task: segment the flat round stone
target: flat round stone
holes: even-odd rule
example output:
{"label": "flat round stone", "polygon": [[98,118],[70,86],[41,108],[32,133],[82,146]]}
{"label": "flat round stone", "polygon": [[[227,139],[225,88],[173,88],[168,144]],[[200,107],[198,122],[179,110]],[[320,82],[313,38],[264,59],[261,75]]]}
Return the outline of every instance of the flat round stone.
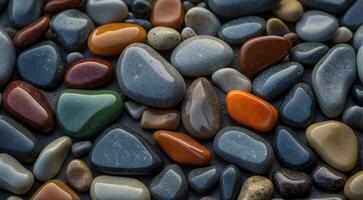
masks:
{"label": "flat round stone", "polygon": [[316,167],[312,174],[312,180],[316,187],[317,187],[326,191],[335,192],[341,189],[344,185],[347,180],[347,176],[342,173],[333,169],[330,167],[326,165],[323,164]]}
{"label": "flat round stone", "polygon": [[199,35],[207,35],[214,36],[217,34],[219,27],[220,29],[221,24],[219,20],[212,12],[205,8],[199,7],[194,7],[189,10],[188,11],[185,16],[185,23],[186,27],[190,27],[191,28]]}
{"label": "flat round stone", "polygon": [[345,110],[342,116],[342,122],[343,122],[352,128],[355,129],[363,130],[363,125],[361,122],[362,119],[363,121],[363,107],[357,106],[352,106]]}
{"label": "flat round stone", "polygon": [[81,141],[74,143],[71,148],[72,153],[75,158],[79,158],[84,156],[88,154],[91,151],[92,147],[92,143],[89,141]]}
{"label": "flat round stone", "polygon": [[184,20],[184,15],[185,13],[182,1],[178,0],[157,0],[153,2],[150,20],[151,20],[153,26],[162,26],[169,27],[174,29],[178,29],[183,24]]}
{"label": "flat round stone", "polygon": [[222,200],[232,200],[236,199],[237,196],[240,189],[242,185],[242,179],[240,171],[236,166],[233,165],[229,165],[225,167],[221,173],[219,182],[220,194]]}
{"label": "flat round stone", "polygon": [[293,47],[290,53],[290,60],[293,61],[297,62],[305,66],[312,66],[316,64],[329,50],[328,46],[322,43],[314,42],[303,42]]}
{"label": "flat round stone", "polygon": [[70,188],[62,181],[57,179],[53,179],[53,180],[48,181],[41,186],[32,196],[31,200],[41,200],[45,199],[50,198],[53,200],[80,200],[80,197]]}
{"label": "flat round stone", "polygon": [[287,169],[282,168],[284,169],[279,169],[274,172],[273,177],[273,181],[276,188],[279,194],[283,197],[288,199],[303,198],[308,196],[309,195],[312,188],[312,183],[310,178],[306,173]]}
{"label": "flat round stone", "polygon": [[220,173],[219,169],[215,166],[209,166],[207,167],[194,169],[189,172],[188,177],[189,187],[190,185],[191,189],[199,193],[206,193],[211,190],[214,185],[219,181]]}
{"label": "flat round stone", "polygon": [[48,1],[44,6],[44,11],[48,13],[57,13],[63,11],[67,9],[75,8],[79,8],[83,5],[84,1],[82,0],[57,0],[55,1]]}
{"label": "flat round stone", "polygon": [[92,173],[88,167],[86,163],[85,163],[81,160],[76,159],[69,162],[66,168],[65,177],[66,180],[76,191],[81,192],[85,192],[89,190],[92,183],[93,177]]}
{"label": "flat round stone", "polygon": [[282,0],[280,1],[274,5],[272,10],[275,15],[279,18],[287,22],[295,22],[300,19],[304,12],[304,9],[299,0]]}
{"label": "flat round stone", "polygon": [[160,51],[169,50],[175,48],[181,41],[181,37],[180,33],[176,30],[171,28],[158,26],[160,27],[155,27],[150,30],[147,35],[147,40],[150,45],[156,50],[162,50]]}
{"label": "flat round stone", "polygon": [[95,23],[99,25],[122,21],[126,18],[129,11],[127,5],[123,1],[119,0],[88,0],[85,5],[86,11],[88,15]]}
{"label": "flat round stone", "polygon": [[0,58],[3,62],[0,62],[0,87],[4,87],[8,82],[10,80],[11,76],[13,73],[16,60],[16,52],[13,43],[11,39],[6,32],[1,29],[0,30],[0,50],[1,48],[0,54]]}
{"label": "flat round stone", "polygon": [[341,19],[341,23],[345,26],[352,30],[355,30],[359,28],[363,23],[363,16],[360,14],[362,9],[363,9],[363,0],[358,0],[354,2],[344,14]]}
{"label": "flat round stone", "polygon": [[260,176],[252,176],[246,180],[243,185],[239,194],[238,199],[238,200],[242,200],[246,199],[251,200],[266,200],[271,198],[273,193],[273,185],[271,181],[267,178]]}
{"label": "flat round stone", "polygon": [[213,73],[211,78],[214,83],[221,89],[226,93],[227,93],[232,90],[240,90],[248,92],[251,92],[252,85],[251,82],[248,77],[247,77],[238,71],[232,68],[221,68]]}
{"label": "flat round stone", "polygon": [[344,188],[344,192],[345,196],[349,199],[354,200],[362,199],[363,197],[363,192],[361,189],[363,186],[363,171],[360,171],[356,173],[351,177],[350,177],[346,183]]}
{"label": "flat round stone", "polygon": [[8,6],[8,15],[10,22],[18,28],[23,27],[33,22],[38,19],[41,15],[44,2],[43,1],[35,0],[29,0],[25,1],[21,0],[10,0]]}
{"label": "flat round stone", "polygon": [[140,127],[145,129],[160,130],[177,130],[180,126],[181,116],[179,111],[177,110],[166,110],[164,109],[162,110],[150,108],[146,108],[144,112],[142,114],[140,122]]}

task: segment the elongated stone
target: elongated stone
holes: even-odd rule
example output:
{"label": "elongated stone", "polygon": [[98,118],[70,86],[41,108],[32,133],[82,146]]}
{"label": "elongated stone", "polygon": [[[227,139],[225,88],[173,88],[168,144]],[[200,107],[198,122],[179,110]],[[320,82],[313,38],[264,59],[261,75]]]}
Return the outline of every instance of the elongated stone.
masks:
{"label": "elongated stone", "polygon": [[288,199],[303,198],[309,195],[310,192],[312,188],[311,178],[306,174],[307,173],[286,169],[282,168],[284,169],[279,169],[274,172],[273,179],[274,185],[275,185],[278,192],[281,196]]}
{"label": "elongated stone", "polygon": [[193,170],[189,172],[188,177],[189,186],[195,191],[199,193],[205,193],[211,190],[212,188],[219,180],[220,173],[219,169],[215,166],[208,166],[210,167],[199,168],[193,169]]}
{"label": "elongated stone", "polygon": [[78,8],[82,6],[83,5],[83,1],[81,0],[52,0],[54,1],[49,1],[45,4],[44,9],[45,12],[52,13],[57,13],[67,9],[76,8]]}
{"label": "elongated stone", "polygon": [[180,123],[181,119],[180,114],[178,110],[162,110],[147,108],[143,113],[140,122],[140,127],[145,129],[164,130],[176,130],[180,127]]}
{"label": "elongated stone", "polygon": [[273,193],[273,185],[271,181],[267,178],[260,176],[252,176],[246,180],[243,185],[239,194],[238,199],[239,200],[269,200],[271,197]]}
{"label": "elongated stone", "polygon": [[232,165],[227,165],[229,166],[225,167],[221,174],[219,183],[221,199],[224,200],[232,200],[236,199],[237,196],[242,184],[242,180],[240,171],[236,166]]}
{"label": "elongated stone", "polygon": [[12,74],[14,70],[16,59],[16,52],[13,43],[7,33],[1,29],[0,30],[0,47],[1,49],[0,54],[0,58],[3,62],[0,62],[0,87],[2,87],[6,85],[10,79]]}
{"label": "elongated stone", "polygon": [[92,173],[88,167],[86,163],[85,163],[81,160],[75,159],[68,163],[65,174],[66,181],[77,191],[80,192],[85,192],[89,190],[92,183],[93,177]]}
{"label": "elongated stone", "polygon": [[162,26],[169,27],[175,29],[177,29],[183,24],[184,20],[184,15],[185,13],[182,1],[178,0],[155,0],[157,1],[153,1],[150,20],[154,26]]}
{"label": "elongated stone", "polygon": [[299,63],[305,66],[312,66],[316,64],[329,50],[328,46],[322,43],[314,42],[305,42],[297,45],[293,47],[290,53],[290,57],[291,61],[294,61]]}
{"label": "elongated stone", "polygon": [[226,93],[227,93],[232,90],[240,90],[248,92],[250,92],[252,87],[251,80],[250,82],[249,78],[242,74],[238,71],[232,68],[221,68],[213,73],[212,76],[212,81],[221,89]]}
{"label": "elongated stone", "polygon": [[81,141],[74,143],[71,148],[72,153],[75,158],[79,158],[84,156],[88,154],[91,151],[92,147],[92,143],[89,141]]}
{"label": "elongated stone", "polygon": [[347,176],[342,173],[333,169],[330,167],[326,165],[320,165],[313,171],[312,176],[312,180],[316,187],[317,187],[324,190],[332,192],[335,192],[341,189],[344,185],[347,180]]}
{"label": "elongated stone", "polygon": [[363,49],[361,46],[358,50],[357,55],[357,68],[358,76],[361,82],[363,81]]}
{"label": "elongated stone", "polygon": [[48,181],[41,186],[33,195],[31,199],[34,200],[42,200],[50,198],[53,200],[80,200],[80,197],[70,188],[62,181],[58,179],[55,179]]}

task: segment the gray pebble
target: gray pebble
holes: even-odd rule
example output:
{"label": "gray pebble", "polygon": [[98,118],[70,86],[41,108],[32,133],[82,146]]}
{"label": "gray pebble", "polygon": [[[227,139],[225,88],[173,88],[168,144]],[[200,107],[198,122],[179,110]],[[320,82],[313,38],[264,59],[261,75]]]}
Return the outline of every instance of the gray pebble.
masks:
{"label": "gray pebble", "polygon": [[349,8],[344,14],[341,19],[341,23],[345,26],[352,30],[355,30],[360,27],[363,23],[363,17],[362,13],[363,7],[363,0],[356,0]]}
{"label": "gray pebble", "polygon": [[297,62],[305,66],[313,66],[329,51],[329,47],[326,45],[322,43],[314,42],[305,42],[299,44],[292,48],[292,49],[290,53],[290,60],[293,61]]}
{"label": "gray pebble", "polygon": [[148,31],[151,29],[152,29],[153,26],[150,21],[143,19],[128,19],[124,21],[126,23],[130,23],[137,24],[141,26]]}
{"label": "gray pebble", "polygon": [[363,46],[359,48],[357,55],[357,68],[358,76],[362,84],[363,82]]}
{"label": "gray pebble", "polygon": [[82,53],[78,52],[72,52],[68,54],[66,58],[68,66],[69,65],[70,65],[84,58],[84,55]]}
{"label": "gray pebble", "polygon": [[195,6],[194,4],[189,1],[183,1],[183,5],[185,12],[186,12]]}
{"label": "gray pebble", "polygon": [[11,77],[12,73],[13,73],[16,60],[16,54],[14,46],[12,41],[10,37],[1,29],[0,30],[0,50],[1,48],[0,55],[0,61],[1,59],[0,66],[0,87],[2,87],[6,85]]}
{"label": "gray pebble", "polygon": [[181,36],[178,31],[174,29],[166,27],[164,27],[158,26],[160,27],[155,27],[150,30],[147,35],[147,40],[148,42],[154,49],[159,50],[169,50],[174,48],[179,44],[181,40]]}
{"label": "gray pebble", "polygon": [[74,143],[71,147],[71,149],[72,153],[75,158],[80,158],[86,155],[91,151],[92,147],[92,143],[89,141],[81,141]]}
{"label": "gray pebble", "polygon": [[238,71],[232,68],[223,68],[216,71],[212,74],[212,81],[221,89],[226,93],[227,93],[232,90],[240,90],[248,92],[252,91],[251,90],[251,81],[246,76],[242,74]]}
{"label": "gray pebble", "polygon": [[358,50],[363,44],[363,25],[361,26],[357,29],[357,30],[354,35],[353,42],[353,44],[356,50]]}
{"label": "gray pebble", "polygon": [[186,40],[187,39],[198,35],[193,29],[189,27],[185,27],[185,29],[184,27],[181,33],[182,40]]}
{"label": "gray pebble", "polygon": [[194,7],[187,12],[185,16],[185,23],[186,27],[190,27],[199,35],[208,35],[215,36],[220,28],[221,24],[219,20],[213,13],[208,10],[204,8],[198,7]]}
{"label": "gray pebble", "polygon": [[218,182],[220,177],[220,173],[219,169],[215,166],[208,166],[210,167],[199,168],[193,169],[193,170],[189,172],[188,177],[189,186],[195,191],[199,193],[205,193],[211,190],[214,185]]}
{"label": "gray pebble", "polygon": [[344,27],[339,27],[334,35],[332,39],[333,41],[334,42],[338,44],[340,43],[344,43],[348,42],[353,38],[353,34],[348,28],[343,26]]}
{"label": "gray pebble", "polygon": [[36,20],[41,16],[43,7],[44,1],[40,0],[10,0],[9,2],[8,9],[8,13],[9,19],[13,25],[14,25],[18,28],[24,27],[25,26],[31,23]]}
{"label": "gray pebble", "polygon": [[352,128],[361,130],[362,132],[363,130],[363,122],[362,124],[363,118],[363,107],[357,106],[352,106],[345,110],[342,116],[342,121],[346,124]]}
{"label": "gray pebble", "polygon": [[147,106],[138,103],[133,101],[128,101],[124,103],[125,108],[127,112],[132,118],[136,120],[140,119],[143,113],[147,107]]}
{"label": "gray pebble", "polygon": [[86,4],[86,12],[91,19],[97,24],[100,25],[104,24],[117,22],[121,22],[127,17],[128,13],[128,8],[126,4],[121,0],[88,0]]}

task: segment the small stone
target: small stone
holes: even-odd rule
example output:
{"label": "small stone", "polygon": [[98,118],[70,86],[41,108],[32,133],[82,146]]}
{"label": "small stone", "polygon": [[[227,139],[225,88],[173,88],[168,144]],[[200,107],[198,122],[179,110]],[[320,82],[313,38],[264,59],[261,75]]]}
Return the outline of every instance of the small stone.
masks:
{"label": "small stone", "polygon": [[187,90],[182,104],[181,111],[182,120],[184,127],[187,131],[190,134],[194,137],[200,139],[210,139],[214,137],[221,128],[222,122],[222,116],[219,104],[218,98],[212,86],[206,78],[196,78]]}
{"label": "small stone", "polygon": [[205,147],[192,138],[185,134],[178,132],[160,130],[155,132],[153,136],[154,138],[166,155],[174,161],[180,164],[186,165],[197,166],[203,166],[208,164],[211,159],[211,152]]}
{"label": "small stone", "polygon": [[225,167],[221,174],[220,179],[220,187],[219,185],[220,191],[220,195],[222,200],[232,200],[236,199],[237,196],[242,184],[242,180],[240,171],[236,166],[232,165],[227,165],[229,166]]}
{"label": "small stone", "polygon": [[351,128],[343,123],[336,121],[326,121],[313,124],[308,127],[306,131],[306,137],[309,144],[320,156],[326,163],[338,170],[345,172],[351,171],[355,166],[357,162],[358,156],[358,143],[357,138],[355,134]]}
{"label": "small stone", "polygon": [[8,7],[8,15],[10,22],[18,28],[24,27],[25,26],[33,22],[39,18],[41,16],[43,4],[44,3],[43,1],[35,0],[29,0],[25,1],[21,0],[9,0]]}
{"label": "small stone", "polygon": [[307,198],[307,200],[343,200],[347,199],[343,196],[339,194],[314,194],[316,195],[312,195]]}
{"label": "small stone", "polygon": [[8,200],[23,200],[23,198],[16,196],[11,196],[6,199]]}
{"label": "small stone", "polygon": [[140,119],[144,111],[146,110],[147,106],[143,105],[133,101],[128,101],[124,103],[125,110],[127,111],[127,112],[132,118],[136,120]]}
{"label": "small stone", "polygon": [[154,199],[163,200],[181,200],[186,199],[186,198],[188,194],[188,183],[183,171],[178,165],[174,164],[170,165],[169,165],[162,170],[157,176],[155,176],[149,186],[151,194]]}
{"label": "small stone", "polygon": [[86,15],[80,11],[74,9],[70,9],[62,12],[52,17],[50,25],[51,29],[54,33],[57,40],[69,51],[73,51],[82,50],[86,45],[88,37],[93,30],[94,26],[92,20]]}
{"label": "small stone", "polygon": [[349,8],[344,14],[341,19],[341,23],[345,26],[352,30],[355,30],[359,28],[363,23],[363,15],[361,15],[361,11],[363,10],[363,0],[356,0]]}
{"label": "small stone", "polygon": [[199,35],[206,35],[215,36],[220,28],[221,24],[218,18],[211,12],[208,9],[200,7],[195,7],[187,11],[185,18],[185,26],[188,27],[192,28]]}
{"label": "small stone", "polygon": [[54,140],[48,144],[44,148],[40,153],[33,167],[33,173],[36,179],[43,182],[49,180],[53,178],[57,175],[61,168],[68,155],[69,152],[72,144],[72,139],[66,136],[62,136]]}
{"label": "small stone", "polygon": [[299,20],[302,16],[304,12],[304,9],[300,2],[297,0],[281,0],[281,1],[275,4],[272,9],[273,13],[279,18],[285,21],[290,22],[295,22]]}
{"label": "small stone", "polygon": [[183,5],[184,9],[186,12],[195,6],[195,4],[189,1],[183,1]]}
{"label": "small stone", "polygon": [[96,169],[104,173],[122,175],[134,175],[155,173],[161,169],[163,161],[158,152],[153,146],[137,133],[130,129],[117,124],[115,124],[106,129],[103,133],[97,140],[94,145],[90,157],[90,161]]}
{"label": "small stone", "polygon": [[353,42],[353,44],[356,50],[358,50],[362,45],[363,47],[363,25],[359,27],[356,31],[354,35]]}
{"label": "small stone", "polygon": [[333,37],[339,26],[339,22],[338,21],[334,16],[322,11],[315,10],[312,10],[305,12],[300,20],[296,23],[296,27],[295,27],[297,35],[303,40],[313,42],[325,42],[333,38]]}
{"label": "small stone", "polygon": [[309,195],[312,188],[312,183],[310,177],[305,173],[287,169],[277,169],[273,175],[273,181],[276,188],[279,194],[283,197],[289,199],[297,198],[301,198],[305,197]]}
{"label": "small stone", "polygon": [[352,91],[352,95],[351,95],[355,103],[359,105],[359,106],[363,106],[363,86],[359,85],[355,85],[354,87],[353,85]]}
{"label": "small stone", "polygon": [[244,128],[238,127],[229,126],[222,129],[217,135],[214,140],[213,144],[213,148],[216,154],[222,159],[230,163],[234,164],[243,169],[256,173],[261,174],[266,173],[269,169],[272,163],[273,157],[273,152],[272,148],[268,142],[261,137],[250,131]]}
{"label": "small stone", "polygon": [[260,176],[252,176],[246,180],[243,185],[239,194],[238,199],[239,200],[268,200],[272,197],[273,191],[273,185],[271,181],[267,178]]}
{"label": "small stone", "polygon": [[[291,45],[295,45],[298,40],[298,37],[296,33],[290,32],[286,34],[282,37],[286,39],[290,42]],[[287,57],[284,58],[287,59]]]}
{"label": "small stone", "polygon": [[85,163],[81,160],[75,159],[70,162],[67,166],[65,174],[65,178],[68,184],[69,183],[76,191],[81,192],[85,192],[89,190],[92,183],[93,177],[92,173],[88,167],[86,163]]}
{"label": "small stone", "polygon": [[184,21],[184,15],[185,13],[182,1],[178,0],[158,0],[154,2],[152,6],[152,10],[150,19],[153,25],[156,26],[162,26],[169,27],[175,29],[179,29],[182,25]]}
{"label": "small stone", "polygon": [[148,31],[153,28],[153,26],[150,21],[143,19],[127,19],[123,22],[128,23],[135,24],[140,26],[142,27],[147,31]]}
{"label": "small stone", "polygon": [[357,106],[352,106],[345,110],[342,116],[342,122],[343,122],[352,128],[355,129],[363,130],[363,124],[361,123],[363,119],[363,107]]}
{"label": "small stone", "polygon": [[228,65],[232,62],[233,58],[233,50],[228,44],[221,40],[215,37],[209,36],[196,36],[183,41],[173,50],[171,57],[171,64],[183,75],[189,77],[198,77],[208,75],[219,69]]}
{"label": "small stone", "polygon": [[358,76],[361,82],[363,82],[363,47],[360,47],[357,53],[357,68]]}
{"label": "small stone", "polygon": [[326,191],[335,192],[341,189],[344,185],[347,179],[347,177],[342,173],[333,169],[326,165],[322,164],[323,165],[320,165],[313,171],[312,176],[312,180],[313,182],[316,186],[317,187]]}
{"label": "small stone", "polygon": [[329,47],[326,45],[322,43],[314,42],[303,42],[293,47],[290,53],[290,60],[293,61],[297,62],[303,65],[304,66],[313,66],[329,51]]}
{"label": "small stone", "polygon": [[89,141],[80,141],[75,143],[74,143],[71,148],[72,153],[75,158],[80,158],[86,155],[91,151],[92,147],[92,143]]}
{"label": "small stone", "polygon": [[283,36],[290,32],[290,30],[285,23],[281,20],[277,18],[271,18],[267,21],[266,26],[266,31],[268,35],[272,35]]}
{"label": "small stone", "polygon": [[140,122],[140,127],[145,129],[162,130],[176,130],[180,127],[180,123],[181,119],[180,114],[178,110],[164,110],[166,109],[161,110],[149,108],[146,108],[142,115]]}
{"label": "small stone", "polygon": [[50,1],[46,2],[45,6],[44,7],[44,11],[48,13],[57,13],[63,11],[67,9],[75,8],[79,8],[83,5],[84,1],[82,0],[56,0],[54,1]]}
{"label": "small stone", "polygon": [[347,198],[351,200],[359,200],[363,198],[363,192],[361,189],[363,186],[363,171],[360,171],[356,173],[351,177],[349,178],[345,185],[344,189],[344,193]]}
{"label": "small stone", "polygon": [[338,15],[344,13],[350,6],[352,2],[353,1],[347,0],[338,1],[320,0],[300,0],[301,3],[306,6],[311,8],[328,12],[334,14]]}
{"label": "small stone", "polygon": [[211,190],[214,185],[218,182],[220,177],[220,173],[219,169],[215,166],[208,166],[210,167],[199,168],[193,169],[193,170],[189,172],[188,177],[189,187],[190,185],[191,189],[199,193],[205,193]]}
{"label": "small stone", "polygon": [[34,179],[33,174],[29,171],[20,163],[14,158],[8,154],[2,153],[0,155],[0,174],[1,172],[0,181],[0,185],[1,189],[8,191],[14,194],[20,195],[25,193],[29,191],[33,185],[34,181]]}
{"label": "small stone", "polygon": [[232,90],[240,90],[248,92],[251,92],[252,85],[250,80],[249,79],[249,78],[242,74],[238,71],[232,68],[221,68],[213,73],[212,76],[212,81],[221,89],[226,93],[227,93]]}
{"label": "small stone", "polygon": [[1,29],[0,30],[0,50],[1,48],[0,55],[0,61],[1,59],[0,66],[0,87],[2,88],[7,84],[11,77],[13,73],[15,67],[16,57],[16,52],[12,41],[6,32]]}
{"label": "small stone", "polygon": [[185,27],[185,29],[184,27],[181,33],[182,40],[185,40],[192,37],[197,36],[197,34],[193,29],[189,27]]}
{"label": "small stone", "polygon": [[346,43],[353,39],[353,34],[348,28],[343,26],[344,27],[339,27],[334,35],[332,39],[333,41],[334,42],[338,44],[341,43]]}
{"label": "small stone", "polygon": [[70,65],[71,65],[80,60],[84,58],[84,55],[82,53],[78,52],[72,52],[68,54],[66,58],[67,64]]}
{"label": "small stone", "polygon": [[162,27],[158,26],[160,27],[155,27],[151,29],[148,33],[147,38],[148,43],[156,50],[162,50],[160,51],[169,50],[175,48],[181,41],[181,36],[178,31],[174,29],[166,27]]}
{"label": "small stone", "polygon": [[133,0],[131,8],[132,14],[137,18],[148,19],[150,15],[150,12],[152,8],[152,1],[150,0]]}
{"label": "small stone", "polygon": [[127,16],[128,12],[128,8],[126,4],[121,0],[88,0],[85,6],[86,10],[86,12],[91,19],[97,24],[99,25],[123,21]]}
{"label": "small stone", "polygon": [[141,182],[136,179],[123,177],[109,176],[98,176],[93,180],[90,192],[91,199],[94,200],[116,199],[121,200],[151,200],[150,193],[147,187]]}
{"label": "small stone", "polygon": [[41,186],[33,195],[31,199],[34,200],[42,200],[50,198],[53,200],[80,200],[80,197],[70,188],[62,181],[57,179],[53,179],[53,180],[48,181]]}

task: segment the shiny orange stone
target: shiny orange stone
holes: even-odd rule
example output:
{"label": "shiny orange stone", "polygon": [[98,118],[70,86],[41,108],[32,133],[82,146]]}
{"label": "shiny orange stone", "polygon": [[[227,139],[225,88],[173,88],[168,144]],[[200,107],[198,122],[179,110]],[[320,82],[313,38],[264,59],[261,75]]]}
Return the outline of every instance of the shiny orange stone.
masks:
{"label": "shiny orange stone", "polygon": [[231,118],[240,124],[256,130],[265,132],[270,130],[275,127],[278,117],[278,113],[276,109],[270,104],[262,99],[251,94],[243,91],[236,90],[232,90],[227,94],[226,99],[227,112]]}
{"label": "shiny orange stone", "polygon": [[125,23],[109,23],[111,24],[106,24],[99,27],[94,30],[91,34],[88,40],[88,46],[91,51],[95,54],[101,56],[108,56],[117,55],[121,53],[127,46],[133,43],[145,41],[146,37],[146,33],[145,29],[141,26],[135,24]]}
{"label": "shiny orange stone", "polygon": [[192,138],[187,135],[183,133],[170,131],[161,130],[155,132],[153,136],[163,151],[174,161],[180,164],[188,165],[199,166],[207,165],[211,158],[211,152],[205,147]]}
{"label": "shiny orange stone", "polygon": [[184,17],[185,13],[182,1],[180,0],[155,0],[153,3],[151,15],[151,21],[154,26],[163,26],[172,28],[176,29],[180,28],[184,21]]}
{"label": "shiny orange stone", "polygon": [[32,196],[31,200],[80,200],[80,197],[62,181],[60,180],[55,179],[53,180],[48,181],[40,187],[36,193]]}

